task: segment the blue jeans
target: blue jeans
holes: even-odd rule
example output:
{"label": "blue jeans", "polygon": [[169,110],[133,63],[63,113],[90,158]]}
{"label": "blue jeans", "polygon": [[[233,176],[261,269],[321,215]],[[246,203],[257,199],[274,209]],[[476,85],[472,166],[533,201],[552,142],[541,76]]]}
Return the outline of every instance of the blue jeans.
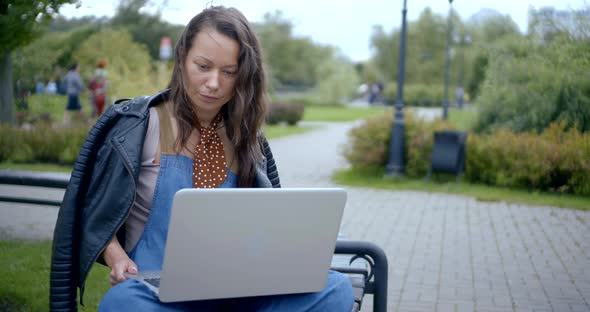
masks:
{"label": "blue jeans", "polygon": [[351,312],[353,303],[353,295],[351,283],[345,275],[334,271],[330,271],[326,288],[320,292],[314,293],[255,297],[196,301],[169,303],[163,303],[143,284],[135,280],[128,280],[113,287],[106,293],[99,305],[99,311],[206,311],[258,311],[262,312],[273,311],[289,312],[302,311]]}
{"label": "blue jeans", "polygon": [[66,110],[81,110],[81,107],[78,95],[68,95],[68,98]]}

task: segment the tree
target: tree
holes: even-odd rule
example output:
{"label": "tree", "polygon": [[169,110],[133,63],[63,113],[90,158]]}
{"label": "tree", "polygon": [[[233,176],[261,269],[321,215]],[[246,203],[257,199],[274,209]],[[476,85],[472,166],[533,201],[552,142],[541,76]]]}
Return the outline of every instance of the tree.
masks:
{"label": "tree", "polygon": [[568,128],[576,126],[579,131],[590,131],[590,81],[582,78],[590,71],[590,45],[589,41],[563,37],[557,38],[548,45],[533,39],[514,36],[500,41],[489,53],[489,61],[488,68],[478,101],[480,107],[479,118],[475,130],[480,131],[491,131],[501,128],[507,128],[516,132],[533,131],[540,132],[553,122],[564,122]]}
{"label": "tree", "polygon": [[143,9],[148,4],[148,0],[121,0],[115,14],[111,20],[111,25],[115,30],[123,27],[128,29],[135,41],[145,46],[154,60],[159,59],[159,46],[161,38],[165,36],[171,38],[173,42],[177,41],[184,28],[184,25],[174,25],[163,21],[159,12],[153,14],[145,13]]}
{"label": "tree", "polygon": [[34,88],[37,79],[47,80],[52,78],[58,81],[65,72],[66,68],[72,64],[75,59],[73,54],[83,43],[88,38],[99,31],[100,24],[90,24],[78,27],[69,31],[59,32],[46,32],[30,43],[22,47],[15,49],[12,54],[13,80],[19,83],[19,88],[25,90],[30,90]]}
{"label": "tree", "polygon": [[296,37],[292,35],[293,26],[291,21],[285,18],[280,10],[273,13],[266,13],[261,23],[255,25],[258,34],[262,44],[266,63],[268,66],[271,79],[276,84],[303,87],[310,87],[315,85],[320,79],[320,65],[334,58],[333,47],[317,44],[307,37]]}
{"label": "tree", "polygon": [[88,16],[67,18],[61,15],[52,20],[47,29],[47,31],[52,32],[66,32],[85,27],[89,26],[93,26],[97,28],[107,26],[110,22],[110,18],[106,16],[98,17],[92,15]]}
{"label": "tree", "polygon": [[144,46],[133,41],[132,37],[127,30],[120,30],[104,29],[85,40],[77,51],[74,52],[75,59],[79,62],[82,76],[88,78],[92,76],[97,61],[103,59],[107,61],[107,69],[109,85],[108,93],[112,98],[133,97],[145,94],[150,94],[166,87],[163,85],[156,85],[156,77],[152,69],[152,61],[147,50]]}
{"label": "tree", "polygon": [[33,88],[35,84],[35,80],[40,78],[44,80],[51,78],[55,78],[54,66],[62,56],[67,48],[66,44],[68,37],[68,33],[47,33],[47,34],[35,40],[31,43],[14,51],[12,57],[13,65],[13,76],[15,81],[19,81],[21,87],[27,89]]}
{"label": "tree", "polygon": [[317,99],[324,102],[337,103],[353,95],[354,94],[359,83],[359,77],[352,62],[334,52],[334,56],[329,60],[321,64],[319,68],[319,73],[322,78],[317,84],[315,90]]}
{"label": "tree", "polygon": [[39,34],[40,28],[57,15],[59,9],[63,4],[76,2],[76,0],[39,0],[23,1],[9,0],[0,2],[0,38],[0,122],[14,123],[14,100],[13,89],[11,52],[17,48],[25,45],[33,40]]}
{"label": "tree", "polygon": [[[442,84],[444,67],[447,27],[447,17],[435,13],[428,7],[422,11],[418,20],[409,23],[407,37],[406,68],[406,81],[410,83],[433,84]],[[374,26],[371,38],[371,45],[375,53],[375,63],[382,72],[382,76],[391,81],[397,81],[398,54],[401,34],[398,28],[387,34],[381,26]],[[462,21],[454,11],[452,15],[454,29],[462,29]]]}
{"label": "tree", "polygon": [[397,61],[399,57],[400,31],[393,31],[391,35],[387,34],[381,25],[375,25],[372,30],[371,39],[371,46],[374,53],[374,61],[375,67],[380,69],[382,76],[391,81],[397,81]]}
{"label": "tree", "polygon": [[[407,62],[406,68],[412,70],[407,70],[406,77],[407,81],[411,83],[436,84],[442,84],[443,80],[444,65],[447,36],[447,17],[435,14],[427,7],[421,13],[418,20],[412,23],[408,29],[408,39]],[[461,28],[459,15],[452,14],[454,31]]]}

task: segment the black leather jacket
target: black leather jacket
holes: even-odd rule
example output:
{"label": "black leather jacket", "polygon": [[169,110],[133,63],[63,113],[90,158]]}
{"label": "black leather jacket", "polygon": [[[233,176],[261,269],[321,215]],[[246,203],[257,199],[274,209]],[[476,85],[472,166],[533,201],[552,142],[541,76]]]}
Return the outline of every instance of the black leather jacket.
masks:
{"label": "black leather jacket", "polygon": [[[77,287],[80,287],[80,302],[82,303],[85,281],[91,267],[96,261],[100,261],[99,256],[115,233],[122,242],[125,234],[122,226],[128,215],[135,198],[136,184],[139,173],[144,139],[149,119],[149,108],[165,100],[168,93],[164,92],[151,97],[140,97],[125,101],[119,101],[108,109],[98,120],[87,136],[74,167],[58,216],[54,234],[50,278],[50,311],[77,311]],[[263,143],[264,163],[257,167],[256,187],[281,187],[275,163],[268,144],[265,139]]]}

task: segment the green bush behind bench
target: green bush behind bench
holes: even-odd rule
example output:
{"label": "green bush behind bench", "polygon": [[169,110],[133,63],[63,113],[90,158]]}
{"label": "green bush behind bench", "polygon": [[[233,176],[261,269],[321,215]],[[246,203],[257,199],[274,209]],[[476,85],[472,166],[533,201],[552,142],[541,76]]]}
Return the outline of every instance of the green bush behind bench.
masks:
{"label": "green bush behind bench", "polygon": [[[553,123],[540,134],[530,133],[522,133],[516,134],[505,130],[479,135],[470,133],[467,141],[466,168],[464,179],[470,182],[507,187],[513,187],[533,190],[575,194],[586,196],[590,195],[590,134],[579,132],[576,128],[566,129],[565,123]],[[344,152],[346,158],[354,168],[382,167],[386,165],[391,131],[392,118],[391,113],[368,120],[350,132],[350,141]],[[440,120],[430,123],[421,121],[408,113],[405,120],[406,175],[410,177],[424,177],[429,167],[432,148],[434,131],[455,128],[450,124]]]}

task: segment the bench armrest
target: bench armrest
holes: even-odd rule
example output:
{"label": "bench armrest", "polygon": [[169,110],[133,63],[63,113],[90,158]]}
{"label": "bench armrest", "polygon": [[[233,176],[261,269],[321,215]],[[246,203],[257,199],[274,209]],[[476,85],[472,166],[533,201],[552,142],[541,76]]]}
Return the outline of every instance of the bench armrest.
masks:
{"label": "bench armrest", "polygon": [[[354,282],[352,275],[363,275],[365,280],[364,287],[364,294],[373,294],[373,310],[376,312],[386,312],[387,308],[388,263],[387,258],[383,250],[374,243],[362,241],[344,240],[337,240],[335,250],[335,255],[351,255],[348,261],[348,266],[338,263],[333,269],[351,276],[351,281]],[[363,259],[366,263],[364,268],[358,265],[354,265],[359,259]],[[358,302],[359,306],[360,309],[360,302]]]}

